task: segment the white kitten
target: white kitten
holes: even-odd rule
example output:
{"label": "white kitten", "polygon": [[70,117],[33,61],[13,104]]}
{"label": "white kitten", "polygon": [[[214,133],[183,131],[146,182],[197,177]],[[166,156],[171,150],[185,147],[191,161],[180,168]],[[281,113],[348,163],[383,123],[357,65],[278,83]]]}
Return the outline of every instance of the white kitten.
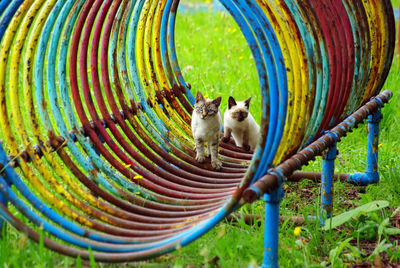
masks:
{"label": "white kitten", "polygon": [[221,113],[219,109],[219,106],[221,102],[221,96],[213,100],[205,99],[201,93],[197,92],[196,102],[194,108],[192,115],[191,127],[195,143],[196,155],[196,159],[199,163],[203,163],[205,159],[204,152],[204,143],[207,142],[208,144],[208,151],[211,156],[211,163],[213,168],[217,170],[222,169],[222,162],[218,158],[218,143],[220,138],[220,134],[222,125],[222,120]]}
{"label": "white kitten", "polygon": [[232,134],[234,141],[235,139],[236,146],[243,147],[247,151],[254,150],[257,144],[258,139],[260,130],[259,126],[249,112],[249,105],[251,97],[244,101],[236,102],[233,97],[230,96],[228,102],[228,107],[224,114],[224,134],[223,141],[226,142],[230,140],[230,134]]}

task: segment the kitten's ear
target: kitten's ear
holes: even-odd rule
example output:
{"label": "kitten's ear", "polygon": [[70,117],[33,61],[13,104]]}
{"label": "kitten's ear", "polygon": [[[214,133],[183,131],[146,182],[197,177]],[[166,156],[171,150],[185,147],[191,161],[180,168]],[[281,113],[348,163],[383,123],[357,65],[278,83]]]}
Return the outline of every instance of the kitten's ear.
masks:
{"label": "kitten's ear", "polygon": [[230,95],[228,102],[228,109],[232,109],[230,108],[237,105],[237,104],[233,97],[231,96]]}
{"label": "kitten's ear", "polygon": [[205,101],[204,97],[200,91],[197,91],[196,102],[197,103],[203,101]]}
{"label": "kitten's ear", "polygon": [[248,109],[249,109],[250,99],[251,101],[252,97],[250,97],[244,101],[244,103],[247,108]]}
{"label": "kitten's ear", "polygon": [[219,97],[218,97],[212,101],[218,108],[221,102],[221,98],[222,99],[220,95]]}

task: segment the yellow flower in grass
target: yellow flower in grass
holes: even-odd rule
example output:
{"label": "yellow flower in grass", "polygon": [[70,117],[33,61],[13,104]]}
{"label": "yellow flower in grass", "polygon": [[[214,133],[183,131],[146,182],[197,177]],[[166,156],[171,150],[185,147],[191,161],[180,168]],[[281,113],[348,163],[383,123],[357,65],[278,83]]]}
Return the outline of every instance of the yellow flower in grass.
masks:
{"label": "yellow flower in grass", "polygon": [[295,227],[294,232],[295,236],[299,236],[301,231],[301,227]]}

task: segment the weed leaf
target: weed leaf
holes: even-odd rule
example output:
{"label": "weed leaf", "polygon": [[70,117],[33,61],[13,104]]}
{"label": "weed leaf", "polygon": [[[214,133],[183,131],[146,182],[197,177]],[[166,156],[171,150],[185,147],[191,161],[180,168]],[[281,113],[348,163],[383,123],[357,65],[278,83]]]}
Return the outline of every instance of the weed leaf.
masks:
{"label": "weed leaf", "polygon": [[332,265],[333,268],[334,266],[335,260],[336,260],[339,255],[340,255],[342,251],[349,243],[353,238],[349,238],[344,241],[338,246],[330,251],[329,255],[329,259]]}
{"label": "weed leaf", "polygon": [[398,228],[386,228],[385,231],[386,234],[391,235],[400,235],[400,229]]}
{"label": "weed leaf", "polygon": [[332,228],[332,229],[337,227],[349,221],[349,220],[357,218],[360,215],[383,209],[384,208],[389,206],[389,202],[385,200],[380,200],[382,201],[373,201],[371,202],[354,209],[348,211],[334,217],[326,221],[325,224],[322,229],[326,231]]}

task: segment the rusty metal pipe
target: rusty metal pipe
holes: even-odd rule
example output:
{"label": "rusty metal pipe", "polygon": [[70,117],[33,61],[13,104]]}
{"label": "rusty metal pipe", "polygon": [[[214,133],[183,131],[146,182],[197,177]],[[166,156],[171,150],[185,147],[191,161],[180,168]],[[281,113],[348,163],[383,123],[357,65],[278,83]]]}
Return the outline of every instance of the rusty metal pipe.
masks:
{"label": "rusty metal pipe", "polygon": [[[385,104],[392,96],[391,91],[385,90],[356,111],[345,120],[314,142],[302,150],[283,162],[272,170],[280,170],[285,178],[290,177],[294,171],[299,170],[316,156],[321,155],[323,151],[332,146],[335,140],[340,141],[341,138],[346,136],[349,131],[356,127],[366,119],[368,115],[372,114]],[[262,194],[271,192],[279,186],[279,178],[273,174],[267,174],[243,192],[243,198],[245,202],[251,203],[260,198]]]}
{"label": "rusty metal pipe", "polygon": [[[297,182],[303,179],[307,179],[311,180],[315,182],[320,182],[321,180],[321,173],[319,172],[309,172],[297,171],[287,178],[287,181],[296,182]],[[346,181],[350,174],[339,174],[335,173],[334,176],[335,179],[338,179],[343,182]]]}

